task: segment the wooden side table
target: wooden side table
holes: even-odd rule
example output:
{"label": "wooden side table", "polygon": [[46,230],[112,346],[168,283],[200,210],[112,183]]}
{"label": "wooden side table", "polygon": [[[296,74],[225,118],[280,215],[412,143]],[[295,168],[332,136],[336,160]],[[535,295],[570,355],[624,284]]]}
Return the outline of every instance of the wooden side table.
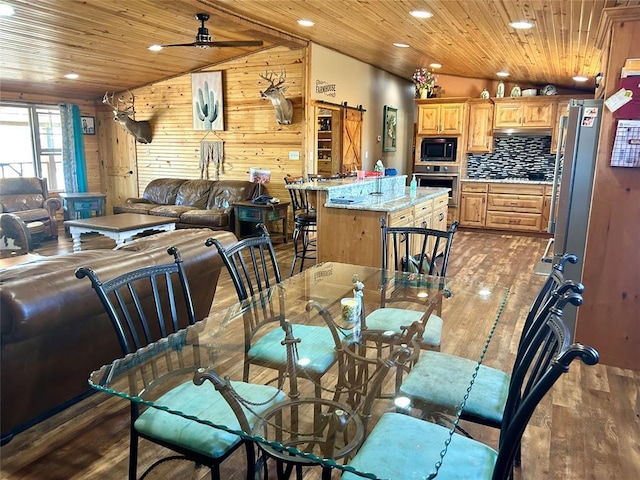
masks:
{"label": "wooden side table", "polygon": [[[88,212],[90,215],[95,212],[95,216],[106,216],[105,204],[106,194],[98,193],[85,192],[83,193],[60,193],[59,195],[62,201],[64,220],[73,220],[83,218],[83,213]],[[65,226],[66,233],[69,234],[69,227]]]}
{"label": "wooden side table", "polygon": [[262,223],[266,225],[270,222],[277,221],[282,221],[283,229],[283,241],[287,244],[287,213],[290,202],[281,202],[278,204],[270,204],[264,205],[254,204],[250,201],[233,203],[235,223],[235,235],[241,239],[241,222],[249,222],[253,224]]}

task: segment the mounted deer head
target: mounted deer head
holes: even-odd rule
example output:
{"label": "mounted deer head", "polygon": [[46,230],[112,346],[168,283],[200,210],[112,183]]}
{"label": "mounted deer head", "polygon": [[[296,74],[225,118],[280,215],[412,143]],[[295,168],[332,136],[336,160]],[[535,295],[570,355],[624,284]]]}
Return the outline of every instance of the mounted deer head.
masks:
{"label": "mounted deer head", "polygon": [[135,114],[134,105],[134,95],[130,92],[130,99],[125,99],[121,97],[117,99],[117,103],[114,103],[114,92],[110,97],[107,91],[103,98],[102,103],[109,106],[113,109],[114,117],[114,121],[118,122],[124,127],[126,131],[133,135],[138,142],[145,144],[151,143],[152,137],[152,130],[149,121],[136,121],[130,117]]}
{"label": "mounted deer head", "polygon": [[274,107],[276,120],[278,124],[290,125],[292,123],[293,111],[293,106],[291,101],[284,96],[287,87],[283,85],[286,79],[286,75],[283,71],[279,76],[277,84],[274,81],[274,73],[272,72],[268,74],[265,71],[265,75],[260,74],[260,77],[270,83],[269,87],[264,91],[260,92],[262,98],[268,98],[272,103]]}

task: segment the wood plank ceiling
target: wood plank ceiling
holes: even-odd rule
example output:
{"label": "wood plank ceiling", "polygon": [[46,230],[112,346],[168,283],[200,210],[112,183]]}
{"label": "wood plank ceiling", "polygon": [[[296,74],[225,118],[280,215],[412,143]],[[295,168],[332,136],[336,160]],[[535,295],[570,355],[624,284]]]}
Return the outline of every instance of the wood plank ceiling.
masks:
{"label": "wood plank ceiling", "polygon": [[[592,88],[601,55],[594,45],[598,22],[603,8],[640,4],[640,0],[325,0],[161,0],[0,0],[13,6],[16,15],[0,18],[0,91],[92,99],[101,98],[105,91],[119,91],[144,85],[221,62],[275,45],[302,46],[312,41],[408,79],[415,68],[435,62],[443,66],[437,72],[466,77],[496,79],[496,71],[510,72],[509,80],[523,86],[553,84],[559,86]],[[193,16],[204,11],[212,16],[206,24],[215,40],[260,39],[264,47],[209,48],[175,47],[152,53],[146,47],[156,44],[193,42],[199,24]],[[536,24],[531,30],[514,30],[508,23],[515,20],[531,20]],[[417,19],[407,13],[415,8],[433,12],[433,18]],[[303,27],[295,23],[299,18],[315,21],[314,27]],[[572,79],[576,74],[590,77],[586,84],[576,84]],[[81,77],[74,81],[63,78],[70,71]],[[409,44],[409,48],[393,47],[394,41]]]}

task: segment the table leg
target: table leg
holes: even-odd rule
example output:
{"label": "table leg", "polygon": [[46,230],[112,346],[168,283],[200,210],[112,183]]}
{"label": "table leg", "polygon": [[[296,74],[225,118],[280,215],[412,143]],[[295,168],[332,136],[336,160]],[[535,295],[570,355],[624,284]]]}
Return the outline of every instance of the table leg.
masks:
{"label": "table leg", "polygon": [[70,227],[70,232],[72,237],[73,245],[73,252],[77,252],[81,251],[81,231],[76,227]]}

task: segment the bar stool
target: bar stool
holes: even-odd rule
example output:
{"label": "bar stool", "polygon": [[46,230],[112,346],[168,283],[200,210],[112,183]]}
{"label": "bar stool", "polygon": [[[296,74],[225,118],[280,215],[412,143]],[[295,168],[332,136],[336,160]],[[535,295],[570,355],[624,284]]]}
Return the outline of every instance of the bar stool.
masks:
{"label": "bar stool", "polygon": [[[301,189],[288,189],[290,194],[294,217],[294,226],[293,237],[294,255],[290,272],[290,276],[293,276],[297,260],[300,259],[300,273],[303,269],[305,260],[316,260],[316,241],[314,237],[317,230],[317,223],[316,212],[309,206],[306,191]],[[300,184],[304,183],[304,179],[287,176],[284,179],[286,184]]]}

